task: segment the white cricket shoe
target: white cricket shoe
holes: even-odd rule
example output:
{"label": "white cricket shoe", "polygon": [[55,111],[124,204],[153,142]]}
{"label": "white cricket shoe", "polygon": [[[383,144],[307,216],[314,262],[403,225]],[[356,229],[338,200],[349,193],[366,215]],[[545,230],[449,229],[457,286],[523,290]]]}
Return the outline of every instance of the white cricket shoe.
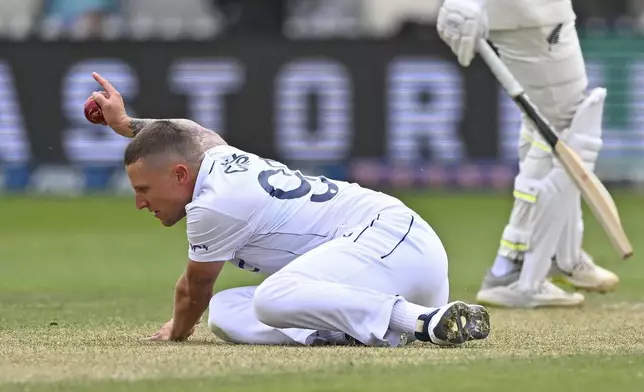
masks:
{"label": "white cricket shoe", "polygon": [[582,250],[578,262],[574,264],[571,271],[564,271],[554,263],[551,272],[553,281],[569,284],[579,289],[590,291],[594,291],[603,293],[615,290],[619,282],[618,276],[614,273],[595,264],[591,256]]}
{"label": "white cricket shoe", "polygon": [[582,294],[567,292],[546,279],[535,291],[525,291],[520,289],[517,281],[507,285],[488,288],[483,287],[477,294],[476,299],[477,303],[491,306],[513,308],[559,307],[579,306],[586,300]]}
{"label": "white cricket shoe", "polygon": [[415,334],[416,339],[442,346],[451,346],[463,344],[469,340],[481,340],[488,337],[490,330],[490,325],[489,314],[483,306],[477,305],[469,305],[461,301],[454,301],[443,306],[430,313],[419,316],[417,323]]}

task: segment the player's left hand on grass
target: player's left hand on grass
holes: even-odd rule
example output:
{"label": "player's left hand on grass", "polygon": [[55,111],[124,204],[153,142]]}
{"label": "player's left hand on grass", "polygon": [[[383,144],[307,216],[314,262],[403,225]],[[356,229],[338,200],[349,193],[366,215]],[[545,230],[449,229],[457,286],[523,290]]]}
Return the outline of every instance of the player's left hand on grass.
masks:
{"label": "player's left hand on grass", "polygon": [[183,341],[189,338],[196,330],[196,326],[192,328],[186,336],[176,337],[172,337],[173,325],[173,319],[171,319],[162,326],[161,329],[147,339],[147,340],[152,341]]}
{"label": "player's left hand on grass", "polygon": [[475,55],[476,47],[476,43],[479,39],[488,37],[488,20],[485,7],[485,0],[445,0],[439,11],[437,22],[437,30],[441,39],[447,43],[457,57],[459,63],[463,66],[469,66]]}
{"label": "player's left hand on grass", "polygon": [[173,320],[171,318],[171,320],[165,323],[154,335],[150,336],[147,340],[156,341],[169,341],[172,333],[173,324]]}

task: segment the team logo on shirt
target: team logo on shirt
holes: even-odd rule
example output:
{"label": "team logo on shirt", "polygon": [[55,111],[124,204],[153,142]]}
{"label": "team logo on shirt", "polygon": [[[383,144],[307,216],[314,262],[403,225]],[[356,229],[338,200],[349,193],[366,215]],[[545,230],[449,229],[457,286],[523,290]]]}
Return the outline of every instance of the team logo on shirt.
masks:
{"label": "team logo on shirt", "polygon": [[191,243],[190,242],[190,247],[193,252],[196,252],[200,250],[208,251],[208,246],[206,245],[194,245]]}
{"label": "team logo on shirt", "polygon": [[248,167],[250,160],[247,155],[239,155],[235,153],[233,155],[222,162],[222,166],[226,166],[224,173],[229,174],[248,171]]}
{"label": "team logo on shirt", "polygon": [[553,45],[557,45],[560,41],[560,37],[563,26],[563,23],[558,23],[546,38],[546,40],[549,45],[549,50],[551,50]]}

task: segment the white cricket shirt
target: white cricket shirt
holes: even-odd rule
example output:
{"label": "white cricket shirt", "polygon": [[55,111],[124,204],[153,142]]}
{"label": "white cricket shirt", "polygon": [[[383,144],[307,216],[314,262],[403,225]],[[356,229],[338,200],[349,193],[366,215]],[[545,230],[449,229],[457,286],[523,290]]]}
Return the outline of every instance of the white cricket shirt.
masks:
{"label": "white cricket shirt", "polygon": [[404,207],[402,202],[388,195],[361,187],[357,184],[327,179],[323,177],[306,177],[278,162],[262,158],[230,146],[218,146],[207,152],[199,171],[192,202],[187,205],[187,233],[190,259],[199,262],[230,261],[242,268],[265,274],[271,274],[281,269],[300,255],[342,234],[343,230],[366,220],[370,217],[387,209]]}

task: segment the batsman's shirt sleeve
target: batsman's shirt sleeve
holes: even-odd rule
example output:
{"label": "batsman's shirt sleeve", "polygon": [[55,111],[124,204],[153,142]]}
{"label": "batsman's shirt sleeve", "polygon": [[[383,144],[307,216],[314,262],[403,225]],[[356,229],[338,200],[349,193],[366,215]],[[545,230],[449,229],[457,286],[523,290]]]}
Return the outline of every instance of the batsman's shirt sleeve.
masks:
{"label": "batsman's shirt sleeve", "polygon": [[187,211],[187,236],[189,243],[189,258],[194,261],[201,262],[224,262],[233,259],[235,252],[245,245],[253,232],[246,221],[225,214],[204,206],[196,205],[190,207]]}

